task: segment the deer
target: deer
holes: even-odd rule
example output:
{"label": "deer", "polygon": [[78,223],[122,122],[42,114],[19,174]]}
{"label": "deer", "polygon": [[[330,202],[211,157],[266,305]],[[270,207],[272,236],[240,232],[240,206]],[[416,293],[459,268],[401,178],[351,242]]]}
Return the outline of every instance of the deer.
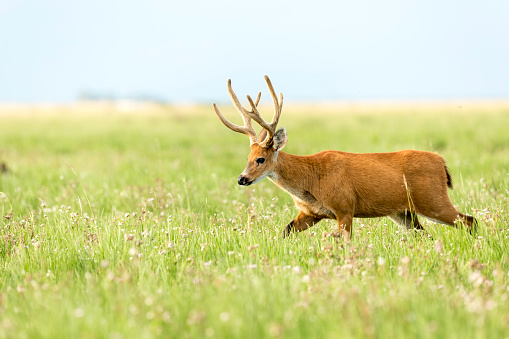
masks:
{"label": "deer", "polygon": [[[477,226],[477,221],[474,217],[458,212],[451,202],[447,190],[453,188],[452,179],[444,159],[436,153],[416,150],[406,150],[382,153],[353,153],[331,150],[327,150],[311,155],[294,155],[282,151],[288,140],[287,130],[283,127],[276,130],[281,115],[283,103],[283,94],[277,96],[269,78],[266,74],[264,77],[274,104],[274,113],[270,124],[263,119],[257,109],[261,96],[260,91],[255,101],[247,94],[250,110],[243,107],[232,88],[230,78],[227,83],[228,92],[233,105],[243,118],[244,126],[237,125],[224,118],[214,101],[213,107],[218,118],[230,130],[247,135],[250,141],[250,151],[245,168],[237,179],[239,185],[248,186],[259,182],[267,178],[291,196],[300,213],[283,229],[283,239],[293,233],[305,231],[323,219],[337,220],[339,235],[347,239],[351,239],[353,218],[370,218],[387,217],[408,230],[424,230],[417,216],[423,216],[435,222],[457,227],[465,226],[472,234]],[[261,126],[262,130],[258,136],[252,124],[252,119]]]}

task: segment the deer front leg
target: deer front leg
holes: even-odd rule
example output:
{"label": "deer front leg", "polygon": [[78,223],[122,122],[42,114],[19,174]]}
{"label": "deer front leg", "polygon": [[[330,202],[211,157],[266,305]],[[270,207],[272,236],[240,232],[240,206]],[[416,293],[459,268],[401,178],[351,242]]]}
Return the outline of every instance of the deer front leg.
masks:
{"label": "deer front leg", "polygon": [[338,216],[337,220],[338,224],[339,234],[345,237],[345,239],[349,240],[351,239],[352,229],[352,221],[353,217],[350,215],[341,215],[343,216]]}
{"label": "deer front leg", "polygon": [[283,238],[287,237],[292,232],[301,232],[307,229],[320,221],[322,218],[306,214],[300,211],[296,218],[286,226],[283,232]]}

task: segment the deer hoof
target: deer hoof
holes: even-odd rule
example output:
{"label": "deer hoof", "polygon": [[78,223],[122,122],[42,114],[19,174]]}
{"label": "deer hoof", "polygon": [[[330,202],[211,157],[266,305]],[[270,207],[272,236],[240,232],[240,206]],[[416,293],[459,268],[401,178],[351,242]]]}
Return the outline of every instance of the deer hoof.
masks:
{"label": "deer hoof", "polygon": [[287,225],[284,229],[282,233],[282,237],[283,239],[287,237],[292,233],[293,229],[291,225]]}

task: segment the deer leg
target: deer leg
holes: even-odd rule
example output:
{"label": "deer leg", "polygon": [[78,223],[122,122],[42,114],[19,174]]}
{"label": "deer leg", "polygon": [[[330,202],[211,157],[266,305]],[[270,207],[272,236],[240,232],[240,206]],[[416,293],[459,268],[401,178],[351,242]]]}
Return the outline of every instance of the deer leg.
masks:
{"label": "deer leg", "polygon": [[288,224],[285,228],[283,232],[283,238],[289,236],[291,232],[301,232],[307,229],[320,221],[322,218],[306,214],[300,211],[296,218]]}
{"label": "deer leg", "polygon": [[390,219],[401,226],[405,226],[407,230],[415,229],[418,230],[424,230],[418,219],[416,214],[407,210],[407,211],[402,212],[389,216]]}
{"label": "deer leg", "polygon": [[458,221],[464,224],[468,229],[471,234],[476,233],[478,221],[474,217],[460,213],[456,210],[452,204],[444,207],[439,212],[435,212],[419,213],[424,216],[434,221],[446,224],[451,226],[458,227],[456,223]]}
{"label": "deer leg", "polygon": [[476,233],[478,228],[478,221],[474,217],[460,213],[459,214],[460,219],[468,228],[471,235],[472,233],[472,235]]}
{"label": "deer leg", "polygon": [[340,234],[344,236],[347,240],[350,240],[352,232],[352,222],[353,216],[349,215],[341,215],[343,216],[338,216],[337,220],[338,222],[338,227]]}

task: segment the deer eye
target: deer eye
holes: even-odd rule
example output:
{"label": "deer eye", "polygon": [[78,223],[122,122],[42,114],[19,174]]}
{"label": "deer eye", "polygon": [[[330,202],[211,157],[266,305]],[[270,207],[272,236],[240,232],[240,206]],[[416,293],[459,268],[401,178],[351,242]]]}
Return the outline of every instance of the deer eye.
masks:
{"label": "deer eye", "polygon": [[257,164],[263,164],[265,162],[265,158],[259,157],[261,158],[257,158],[256,161]]}

